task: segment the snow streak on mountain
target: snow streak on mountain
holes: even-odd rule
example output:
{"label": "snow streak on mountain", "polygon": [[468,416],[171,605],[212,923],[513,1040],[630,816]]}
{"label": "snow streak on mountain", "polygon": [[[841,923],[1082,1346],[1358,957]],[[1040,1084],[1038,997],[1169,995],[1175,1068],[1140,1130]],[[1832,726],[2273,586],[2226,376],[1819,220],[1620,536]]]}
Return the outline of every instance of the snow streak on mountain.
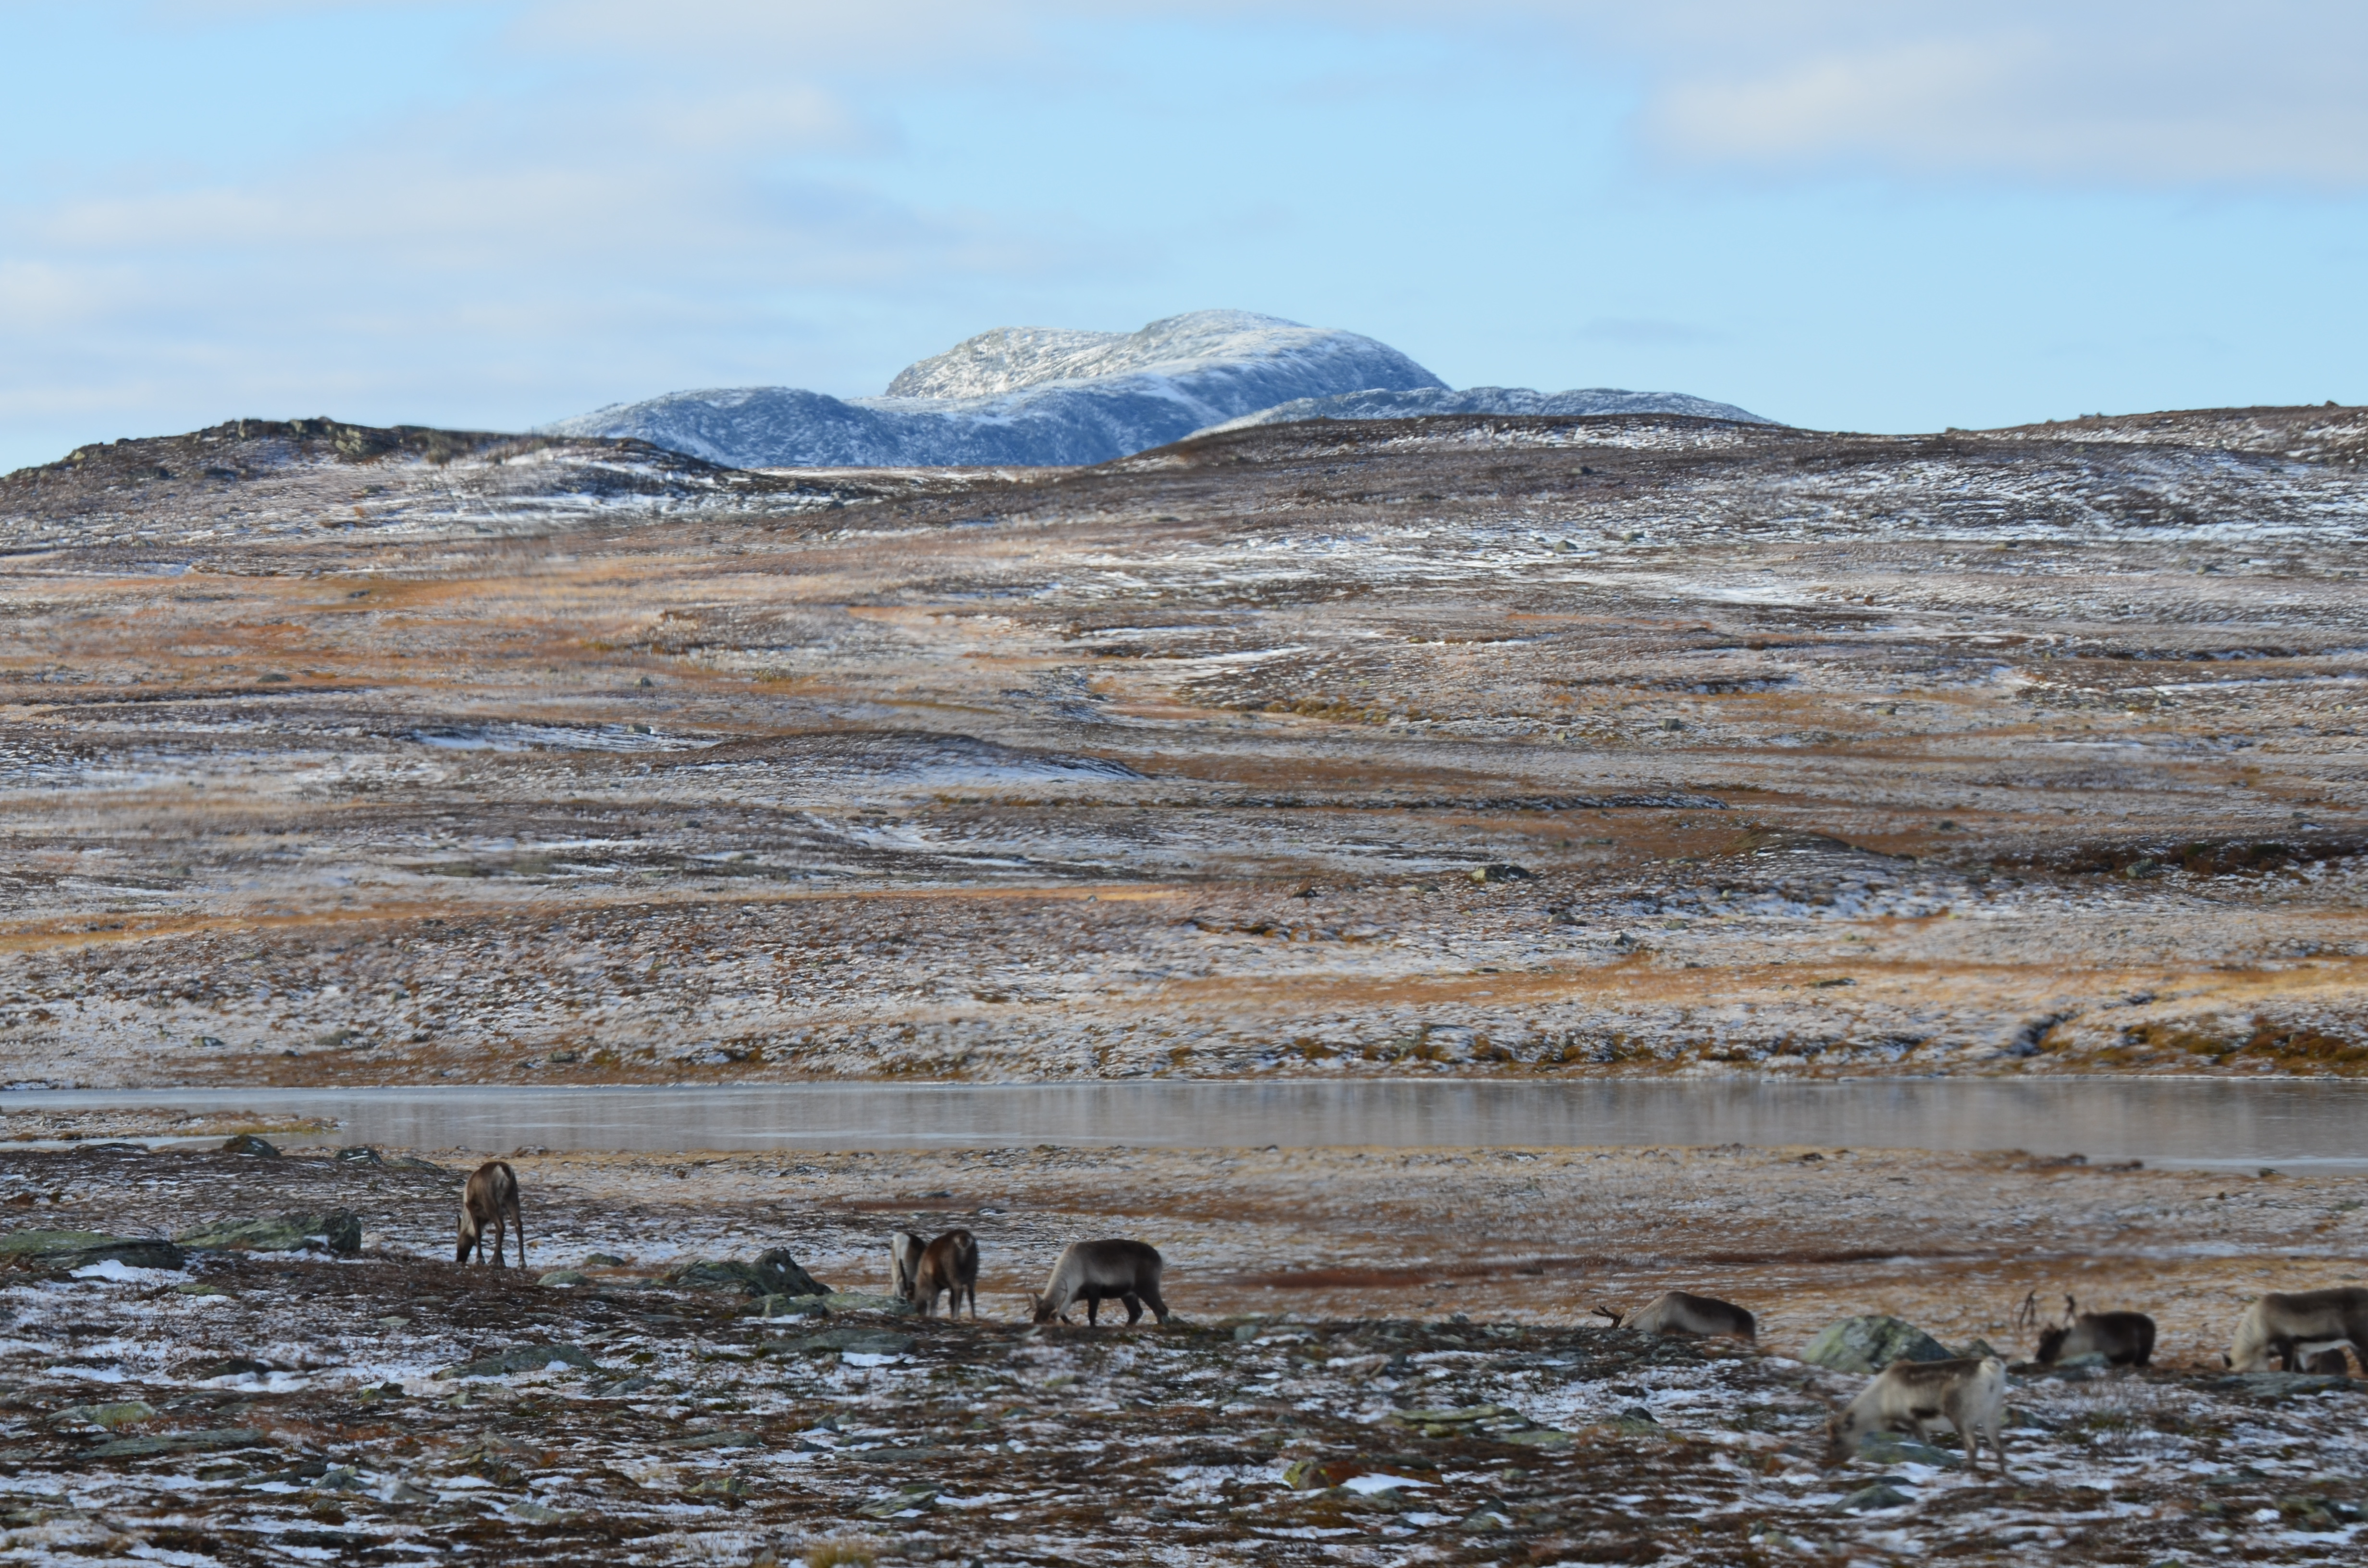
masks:
{"label": "snow streak on mountain", "polygon": [[[1245,417],[1397,417],[1415,413],[1672,411],[1751,420],[1738,409],[1671,394],[1510,392],[1492,388],[1459,394],[1406,356],[1369,337],[1237,311],[1202,311],[1164,319],[1132,334],[1011,327],[984,333],[899,373],[882,397],[847,399],[782,386],[692,391],[598,410],[546,427],[551,434],[634,438],[736,468],[1064,465],[1104,462]],[[1572,398],[1621,399],[1579,408],[1459,403],[1481,396],[1552,404]],[[1438,405],[1392,405],[1391,398],[1440,399]]]}

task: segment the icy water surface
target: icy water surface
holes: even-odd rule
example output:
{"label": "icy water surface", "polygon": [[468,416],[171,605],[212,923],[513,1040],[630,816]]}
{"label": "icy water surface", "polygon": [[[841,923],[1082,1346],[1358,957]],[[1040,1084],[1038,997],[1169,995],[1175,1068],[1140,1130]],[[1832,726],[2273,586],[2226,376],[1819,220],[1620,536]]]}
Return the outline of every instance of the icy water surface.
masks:
{"label": "icy water surface", "polygon": [[1809,1085],[1637,1081],[1561,1084],[1375,1082],[1110,1082],[1019,1085],[827,1084],[700,1087],[388,1087],[343,1091],[299,1089],[39,1091],[0,1095],[0,1112],[144,1108],[187,1112],[225,1111],[334,1122],[332,1141],[418,1148],[631,1152],[996,1147],[1034,1143],[1201,1147],[1519,1147],[1649,1145],[2009,1150],[2174,1165],[2368,1170],[2368,1086],[2348,1083],[2065,1080],[2039,1082],[1858,1080]]}

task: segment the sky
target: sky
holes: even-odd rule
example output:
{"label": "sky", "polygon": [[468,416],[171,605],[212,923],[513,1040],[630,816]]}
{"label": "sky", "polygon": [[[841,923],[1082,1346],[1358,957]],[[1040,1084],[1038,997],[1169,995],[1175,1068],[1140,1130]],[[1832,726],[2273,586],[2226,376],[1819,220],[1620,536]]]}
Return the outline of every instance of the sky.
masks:
{"label": "sky", "polygon": [[510,430],[677,389],[774,383],[872,395],[903,366],[995,325],[1132,328],[1190,309],[1235,307],[1368,334],[1404,350],[1452,384],[1679,390],[1811,427],[1905,432],[2167,407],[2368,401],[2368,7],[2339,0],[2121,3],[1432,0],[965,0],[378,3],[275,0],[0,0],[0,470],[52,460],[85,441],[181,431],[244,415]]}

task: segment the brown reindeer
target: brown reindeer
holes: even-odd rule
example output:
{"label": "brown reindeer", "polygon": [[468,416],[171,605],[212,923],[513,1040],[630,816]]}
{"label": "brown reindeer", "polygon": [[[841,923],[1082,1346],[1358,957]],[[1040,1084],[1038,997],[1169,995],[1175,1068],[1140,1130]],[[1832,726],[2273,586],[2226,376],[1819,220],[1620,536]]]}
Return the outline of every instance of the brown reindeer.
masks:
{"label": "brown reindeer", "polygon": [[2136,1312],[2079,1312],[2074,1297],[2066,1295],[2065,1323],[2040,1333],[2034,1360],[2044,1367],[2089,1354],[2102,1354],[2110,1366],[2148,1366],[2157,1332],[2152,1317]]}
{"label": "brown reindeer", "polygon": [[1730,1336],[1748,1342],[1756,1341],[1756,1320],[1750,1312],[1719,1300],[1675,1290],[1665,1292],[1637,1312],[1624,1315],[1600,1305],[1592,1312],[1609,1318],[1611,1327],[1625,1327],[1653,1334],[1696,1336]]}
{"label": "brown reindeer", "polygon": [[1920,1438],[1929,1427],[1945,1421],[1963,1438],[1969,1472],[1978,1467],[1979,1443],[1986,1437],[1996,1456],[1999,1475],[2005,1478],[2007,1460],[1999,1431],[2006,1373],[2003,1362],[1995,1358],[1891,1362],[1847,1407],[1828,1419],[1824,1463],[1830,1468],[1854,1457],[1861,1438],[1876,1431],[1892,1431]]}
{"label": "brown reindeer", "polygon": [[958,1316],[963,1301],[967,1296],[972,1320],[976,1321],[975,1287],[978,1270],[978,1249],[973,1234],[965,1229],[955,1229],[930,1241],[922,1251],[914,1273],[912,1298],[918,1301],[923,1317],[932,1316],[935,1301],[941,1292],[947,1296],[949,1318]]}
{"label": "brown reindeer", "polygon": [[1030,1292],[1032,1322],[1042,1324],[1063,1317],[1071,1303],[1081,1301],[1086,1304],[1088,1325],[1096,1325],[1099,1302],[1117,1299],[1126,1304],[1130,1327],[1139,1321],[1146,1302],[1163,1325],[1170,1317],[1159,1289],[1165,1263],[1156,1249],[1140,1241],[1113,1239],[1070,1244],[1062,1255],[1042,1292]]}
{"label": "brown reindeer", "polygon": [[504,1267],[505,1220],[516,1227],[520,1268],[526,1267],[526,1240],[519,1203],[519,1187],[513,1168],[504,1161],[495,1160],[484,1163],[467,1179],[460,1221],[456,1263],[466,1264],[473,1249],[480,1262],[486,1261],[484,1244],[486,1228],[493,1230],[492,1265]]}

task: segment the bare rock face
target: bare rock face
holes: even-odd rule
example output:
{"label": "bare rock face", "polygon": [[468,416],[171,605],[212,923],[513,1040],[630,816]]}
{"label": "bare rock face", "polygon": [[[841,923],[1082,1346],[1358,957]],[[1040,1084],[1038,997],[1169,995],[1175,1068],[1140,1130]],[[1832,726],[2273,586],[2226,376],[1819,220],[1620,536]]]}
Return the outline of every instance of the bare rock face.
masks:
{"label": "bare rock face", "polygon": [[1870,1315],[1847,1318],[1821,1331],[1803,1352],[1803,1360],[1836,1370],[1872,1375],[1897,1360],[1934,1361],[1952,1358],[1953,1353],[1928,1334],[1899,1318],[1884,1315]]}

